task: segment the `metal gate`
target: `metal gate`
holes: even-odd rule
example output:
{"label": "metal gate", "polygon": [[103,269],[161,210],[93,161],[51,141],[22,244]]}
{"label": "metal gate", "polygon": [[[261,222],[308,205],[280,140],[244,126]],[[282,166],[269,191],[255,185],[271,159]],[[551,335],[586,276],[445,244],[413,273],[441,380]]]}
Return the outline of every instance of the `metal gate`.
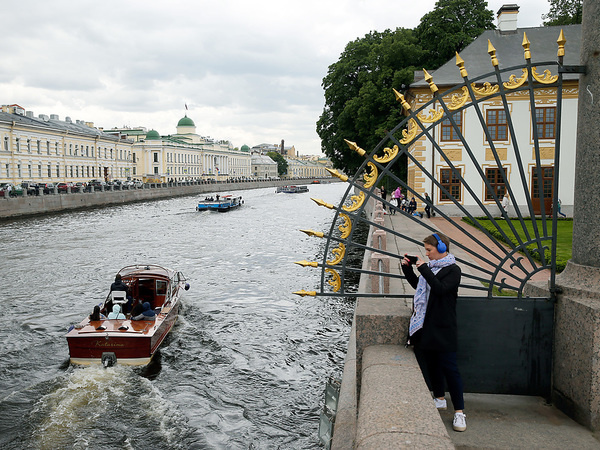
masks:
{"label": "metal gate", "polygon": [[[422,238],[439,230],[440,225],[451,231],[451,244],[461,256],[456,258],[463,271],[459,294],[459,362],[467,391],[495,393],[548,395],[550,389],[556,264],[558,192],[563,94],[563,74],[580,72],[582,67],[563,65],[565,39],[562,32],[558,40],[558,61],[531,63],[530,43],[524,34],[523,42],[525,64],[501,69],[495,49],[489,40],[488,52],[494,70],[470,80],[466,64],[458,54],[456,60],[463,82],[442,93],[425,70],[425,79],[430,87],[431,99],[414,111],[403,94],[393,90],[406,116],[370,153],[346,140],[349,147],[366,159],[353,178],[330,169],[332,175],[349,184],[339,206],[314,198],[316,204],[335,210],[335,216],[328,233],[304,230],[306,234],[326,238],[326,250],[321,262],[301,261],[301,265],[322,268],[319,290],[295,292],[300,295],[412,298],[412,294],[390,292],[358,293],[345,285],[346,276],[356,272],[383,278],[404,278],[400,271],[385,270],[381,263],[376,269],[352,267],[347,256],[353,246],[389,257],[390,263],[399,265],[402,255],[352,240],[356,225],[361,222],[390,234],[408,245],[421,246]],[[409,214],[383,197],[378,187],[385,179],[421,203],[429,202],[410,176],[408,181],[398,178],[392,170],[404,154],[420,177],[426,177],[445,204],[428,203],[437,218],[434,222]],[[514,119],[511,115],[511,97],[517,92],[529,98],[531,142],[519,142]],[[412,222],[411,233],[392,229],[364,212],[379,202],[391,212],[404,215]],[[465,157],[459,166],[435,137],[435,130],[443,124],[446,132],[454,133]],[[427,169],[415,148],[424,141],[431,149],[432,157],[442,162],[442,169],[433,173]],[[540,134],[552,126],[554,153],[550,167],[541,155]],[[529,281],[540,276],[548,283],[548,296],[530,297],[523,291]],[[540,113],[536,97],[543,88],[544,103],[555,106],[555,116],[549,119]],[[494,136],[498,131],[499,120],[508,134],[511,146],[503,149],[496,147]],[[468,111],[471,118],[469,139],[463,132],[461,113]],[[510,179],[503,164],[507,153],[513,157],[515,169]],[[501,205],[504,190],[514,201],[510,215]],[[499,107],[492,120],[484,115],[485,106],[492,101]],[[476,125],[487,143],[485,151],[481,150],[481,138],[471,139]],[[474,207],[466,207],[463,199],[469,195]],[[525,155],[534,153],[528,167]],[[419,227],[421,239],[416,239],[414,229]],[[471,181],[466,180],[467,165]]]}

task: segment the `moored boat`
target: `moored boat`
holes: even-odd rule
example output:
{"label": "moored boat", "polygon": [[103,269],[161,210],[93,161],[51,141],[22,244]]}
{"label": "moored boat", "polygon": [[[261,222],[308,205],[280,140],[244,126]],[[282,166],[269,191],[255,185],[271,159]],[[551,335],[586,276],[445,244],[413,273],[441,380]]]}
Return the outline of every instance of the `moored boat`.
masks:
{"label": "moored boat", "polygon": [[199,202],[196,208],[197,211],[204,211],[211,210],[215,211],[224,212],[237,208],[242,205],[244,201],[241,196],[234,196],[229,194],[221,196],[219,195],[207,197],[202,201]]}
{"label": "moored boat", "polygon": [[309,192],[309,190],[307,186],[281,186],[276,188],[276,193],[302,193]]}
{"label": "moored boat", "polygon": [[[98,319],[88,317],[70,328],[66,336],[68,343],[71,363],[85,365],[95,363],[102,363],[106,366],[116,363],[128,365],[145,365],[149,363],[156,351],[172,328],[176,320],[178,314],[182,289],[190,289],[183,274],[174,270],[155,265],[132,265],[121,269],[118,274],[127,287],[127,291],[112,290],[100,307],[102,314]],[[136,316],[136,321],[127,309],[135,310],[137,304],[141,305],[149,302],[149,309],[155,314],[147,313]],[[111,319],[104,317],[111,317],[110,312],[114,313],[117,309],[126,311],[119,318]]]}

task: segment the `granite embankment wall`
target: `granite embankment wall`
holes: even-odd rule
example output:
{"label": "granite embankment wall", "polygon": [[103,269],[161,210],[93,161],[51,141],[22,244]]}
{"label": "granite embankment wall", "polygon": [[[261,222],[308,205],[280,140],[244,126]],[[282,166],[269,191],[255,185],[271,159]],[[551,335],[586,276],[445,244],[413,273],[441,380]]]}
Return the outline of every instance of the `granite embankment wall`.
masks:
{"label": "granite embankment wall", "polygon": [[241,190],[283,186],[293,184],[298,185],[312,183],[313,178],[308,180],[281,180],[226,183],[196,184],[179,183],[165,184],[146,184],[143,188],[119,190],[109,190],[92,192],[55,194],[9,198],[0,198],[0,219],[5,219],[66,211],[71,210],[100,207],[121,204],[157,200],[172,197],[193,195],[218,192],[225,192]]}

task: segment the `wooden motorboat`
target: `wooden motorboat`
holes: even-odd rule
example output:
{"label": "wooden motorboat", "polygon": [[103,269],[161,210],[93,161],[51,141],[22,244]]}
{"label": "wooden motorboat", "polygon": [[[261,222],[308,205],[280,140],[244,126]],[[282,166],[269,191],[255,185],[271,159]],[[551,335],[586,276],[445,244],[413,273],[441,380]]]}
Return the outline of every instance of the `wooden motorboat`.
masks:
{"label": "wooden motorboat", "polygon": [[[119,270],[123,282],[129,291],[111,291],[100,307],[104,316],[97,320],[90,320],[89,316],[78,324],[71,327],[66,336],[68,343],[71,363],[85,365],[95,363],[103,363],[106,367],[115,363],[130,365],[145,365],[149,363],[156,351],[172,328],[176,320],[178,314],[182,289],[190,289],[182,273],[156,265],[132,265]],[[127,309],[148,302],[155,313],[154,319],[146,317],[140,320],[133,320]],[[121,310],[126,310],[125,319],[108,319],[110,310],[114,304],[118,304]]]}
{"label": "wooden motorboat", "polygon": [[242,205],[244,202],[241,196],[234,196],[229,194],[221,196],[219,195],[207,197],[202,201],[199,202],[196,208],[197,211],[202,211],[211,210],[215,211],[224,212],[234,209]]}

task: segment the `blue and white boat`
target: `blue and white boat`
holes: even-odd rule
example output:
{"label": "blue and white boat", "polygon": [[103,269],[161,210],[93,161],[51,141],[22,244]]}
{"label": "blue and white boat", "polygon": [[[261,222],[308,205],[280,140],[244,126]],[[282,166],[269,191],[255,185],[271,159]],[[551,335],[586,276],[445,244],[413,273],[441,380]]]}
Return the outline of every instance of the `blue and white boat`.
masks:
{"label": "blue and white boat", "polygon": [[281,186],[276,188],[276,193],[302,193],[309,192],[309,190],[307,186]]}
{"label": "blue and white boat", "polygon": [[208,196],[203,200],[199,202],[196,208],[197,211],[214,211],[225,212],[238,207],[242,205],[244,202],[241,196],[225,195],[222,196],[218,194],[214,196]]}

